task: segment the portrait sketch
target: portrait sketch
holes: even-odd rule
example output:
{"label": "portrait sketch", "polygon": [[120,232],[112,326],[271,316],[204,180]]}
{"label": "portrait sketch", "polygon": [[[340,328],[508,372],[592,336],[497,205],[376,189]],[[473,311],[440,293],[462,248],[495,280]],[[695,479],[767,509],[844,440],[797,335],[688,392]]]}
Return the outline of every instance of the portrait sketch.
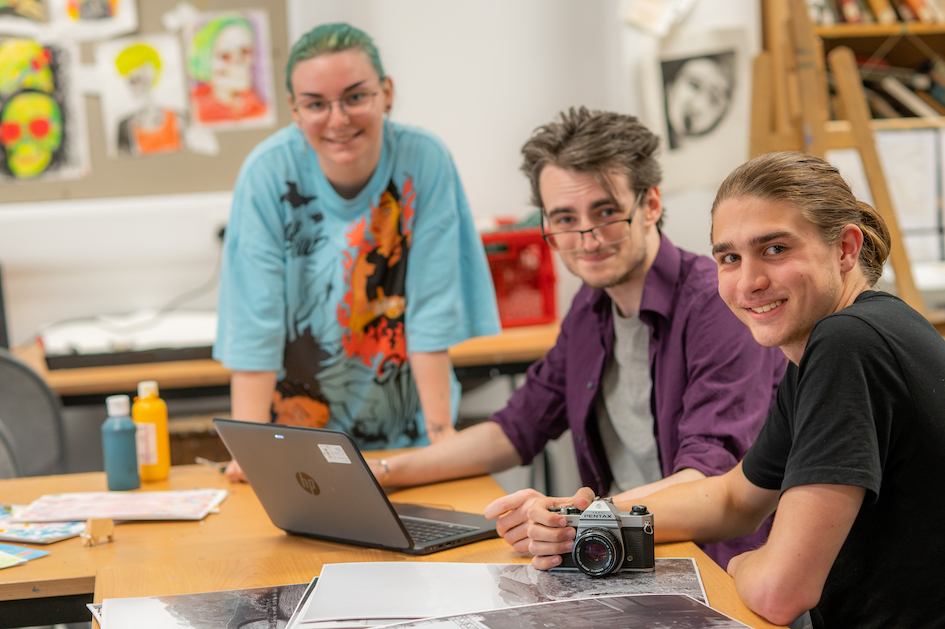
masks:
{"label": "portrait sketch", "polygon": [[82,102],[72,83],[77,55],[76,48],[42,43],[32,39],[9,38],[0,40],[0,183],[45,179],[76,179],[88,173],[87,133]]}
{"label": "portrait sketch", "polygon": [[670,151],[680,148],[690,139],[708,136],[722,123],[730,111],[736,84],[734,61],[735,51],[661,61],[664,99],[664,110]]}
{"label": "portrait sketch", "polygon": [[184,83],[182,56],[177,38],[167,34],[157,34],[145,37],[116,40],[101,44],[97,50],[97,64],[102,82],[102,106],[108,156],[113,157],[120,155],[134,157],[181,151],[184,147],[184,134],[189,123]]}
{"label": "portrait sketch", "polygon": [[216,129],[263,127],[272,126],[276,121],[268,17],[267,12],[260,10],[247,10],[237,12],[207,13],[188,25],[184,30],[189,95],[195,124]]}
{"label": "portrait sketch", "polygon": [[644,109],[648,126],[661,135],[663,149],[661,159],[664,175],[662,189],[667,192],[688,187],[716,187],[731,170],[748,158],[750,93],[750,66],[744,29],[719,29],[715,30],[676,31],[661,41],[657,57],[649,64],[644,64],[643,79]]}

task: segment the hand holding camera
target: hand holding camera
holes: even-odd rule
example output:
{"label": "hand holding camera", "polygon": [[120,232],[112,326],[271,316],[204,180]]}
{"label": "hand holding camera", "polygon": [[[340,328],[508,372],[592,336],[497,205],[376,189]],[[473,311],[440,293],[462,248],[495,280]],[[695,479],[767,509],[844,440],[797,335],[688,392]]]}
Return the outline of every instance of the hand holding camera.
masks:
{"label": "hand holding camera", "polygon": [[570,555],[562,555],[562,565],[549,569],[553,571],[581,571],[591,576],[601,576],[624,571],[646,572],[655,571],[655,552],[653,516],[644,505],[634,505],[630,512],[621,512],[609,498],[597,498],[582,512],[574,506],[551,507],[548,511],[565,516],[568,521],[567,525],[576,529],[574,545]]}

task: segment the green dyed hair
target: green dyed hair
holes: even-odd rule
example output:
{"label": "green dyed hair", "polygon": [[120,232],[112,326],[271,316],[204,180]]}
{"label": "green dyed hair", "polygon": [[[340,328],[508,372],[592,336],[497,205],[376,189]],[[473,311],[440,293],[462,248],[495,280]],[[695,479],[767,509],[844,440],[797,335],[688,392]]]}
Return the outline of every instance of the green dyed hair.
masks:
{"label": "green dyed hair", "polygon": [[289,94],[293,93],[291,81],[292,72],[298,63],[321,55],[341,52],[353,49],[362,51],[367,57],[376,71],[380,80],[384,80],[386,76],[384,72],[379,53],[371,37],[362,31],[346,23],[329,23],[317,26],[299,38],[293,46],[290,52],[286,67],[286,84]]}
{"label": "green dyed hair", "polygon": [[241,26],[255,36],[255,32],[252,23],[242,15],[236,14],[225,14],[212,19],[201,27],[192,39],[188,63],[188,69],[191,76],[196,80],[202,82],[208,82],[211,78],[211,67],[213,46],[219,34],[226,28],[233,25]]}

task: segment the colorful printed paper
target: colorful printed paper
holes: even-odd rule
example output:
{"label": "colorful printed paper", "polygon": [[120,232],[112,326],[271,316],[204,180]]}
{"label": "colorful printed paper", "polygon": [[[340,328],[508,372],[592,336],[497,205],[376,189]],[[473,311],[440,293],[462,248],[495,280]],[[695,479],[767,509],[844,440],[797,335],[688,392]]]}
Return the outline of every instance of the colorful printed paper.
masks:
{"label": "colorful printed paper", "polygon": [[5,541],[23,542],[39,544],[47,544],[78,536],[84,530],[85,522],[80,522],[20,523],[11,521],[12,515],[24,509],[25,505],[10,505],[0,504],[0,540]]}
{"label": "colorful printed paper", "polygon": [[34,549],[22,546],[7,544],[0,544],[0,552],[8,554],[22,559],[26,561],[49,555],[49,551]]}
{"label": "colorful printed paper", "polygon": [[46,495],[35,501],[22,510],[15,513],[11,519],[15,522],[45,522],[86,520],[92,518],[110,518],[114,520],[201,520],[225,499],[227,491],[223,489],[197,489],[193,490],[114,492],[82,492]]}
{"label": "colorful printed paper", "polygon": [[0,551],[0,569],[22,564],[26,563],[26,559]]}

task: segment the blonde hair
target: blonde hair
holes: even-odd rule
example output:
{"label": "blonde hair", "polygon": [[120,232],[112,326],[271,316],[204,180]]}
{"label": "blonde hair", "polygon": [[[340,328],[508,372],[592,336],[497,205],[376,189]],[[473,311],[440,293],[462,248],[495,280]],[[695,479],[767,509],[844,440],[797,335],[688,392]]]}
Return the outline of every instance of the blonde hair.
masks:
{"label": "blonde hair", "polygon": [[127,76],[133,71],[146,63],[151,63],[155,71],[152,81],[152,86],[157,83],[161,68],[161,59],[159,53],[150,45],[140,43],[131,45],[120,52],[115,59],[116,68],[122,76]]}
{"label": "blonde hair", "polygon": [[779,152],[762,155],[740,166],[727,177],[719,189],[712,207],[712,215],[724,200],[745,197],[751,197],[763,200],[788,202],[797,208],[805,219],[815,226],[824,244],[835,244],[839,239],[844,227],[852,224],[860,229],[864,237],[858,263],[869,285],[874,286],[883,273],[883,267],[891,248],[890,234],[884,220],[872,206],[855,198],[849,186],[837,169],[824,160],[807,154],[796,152]]}

